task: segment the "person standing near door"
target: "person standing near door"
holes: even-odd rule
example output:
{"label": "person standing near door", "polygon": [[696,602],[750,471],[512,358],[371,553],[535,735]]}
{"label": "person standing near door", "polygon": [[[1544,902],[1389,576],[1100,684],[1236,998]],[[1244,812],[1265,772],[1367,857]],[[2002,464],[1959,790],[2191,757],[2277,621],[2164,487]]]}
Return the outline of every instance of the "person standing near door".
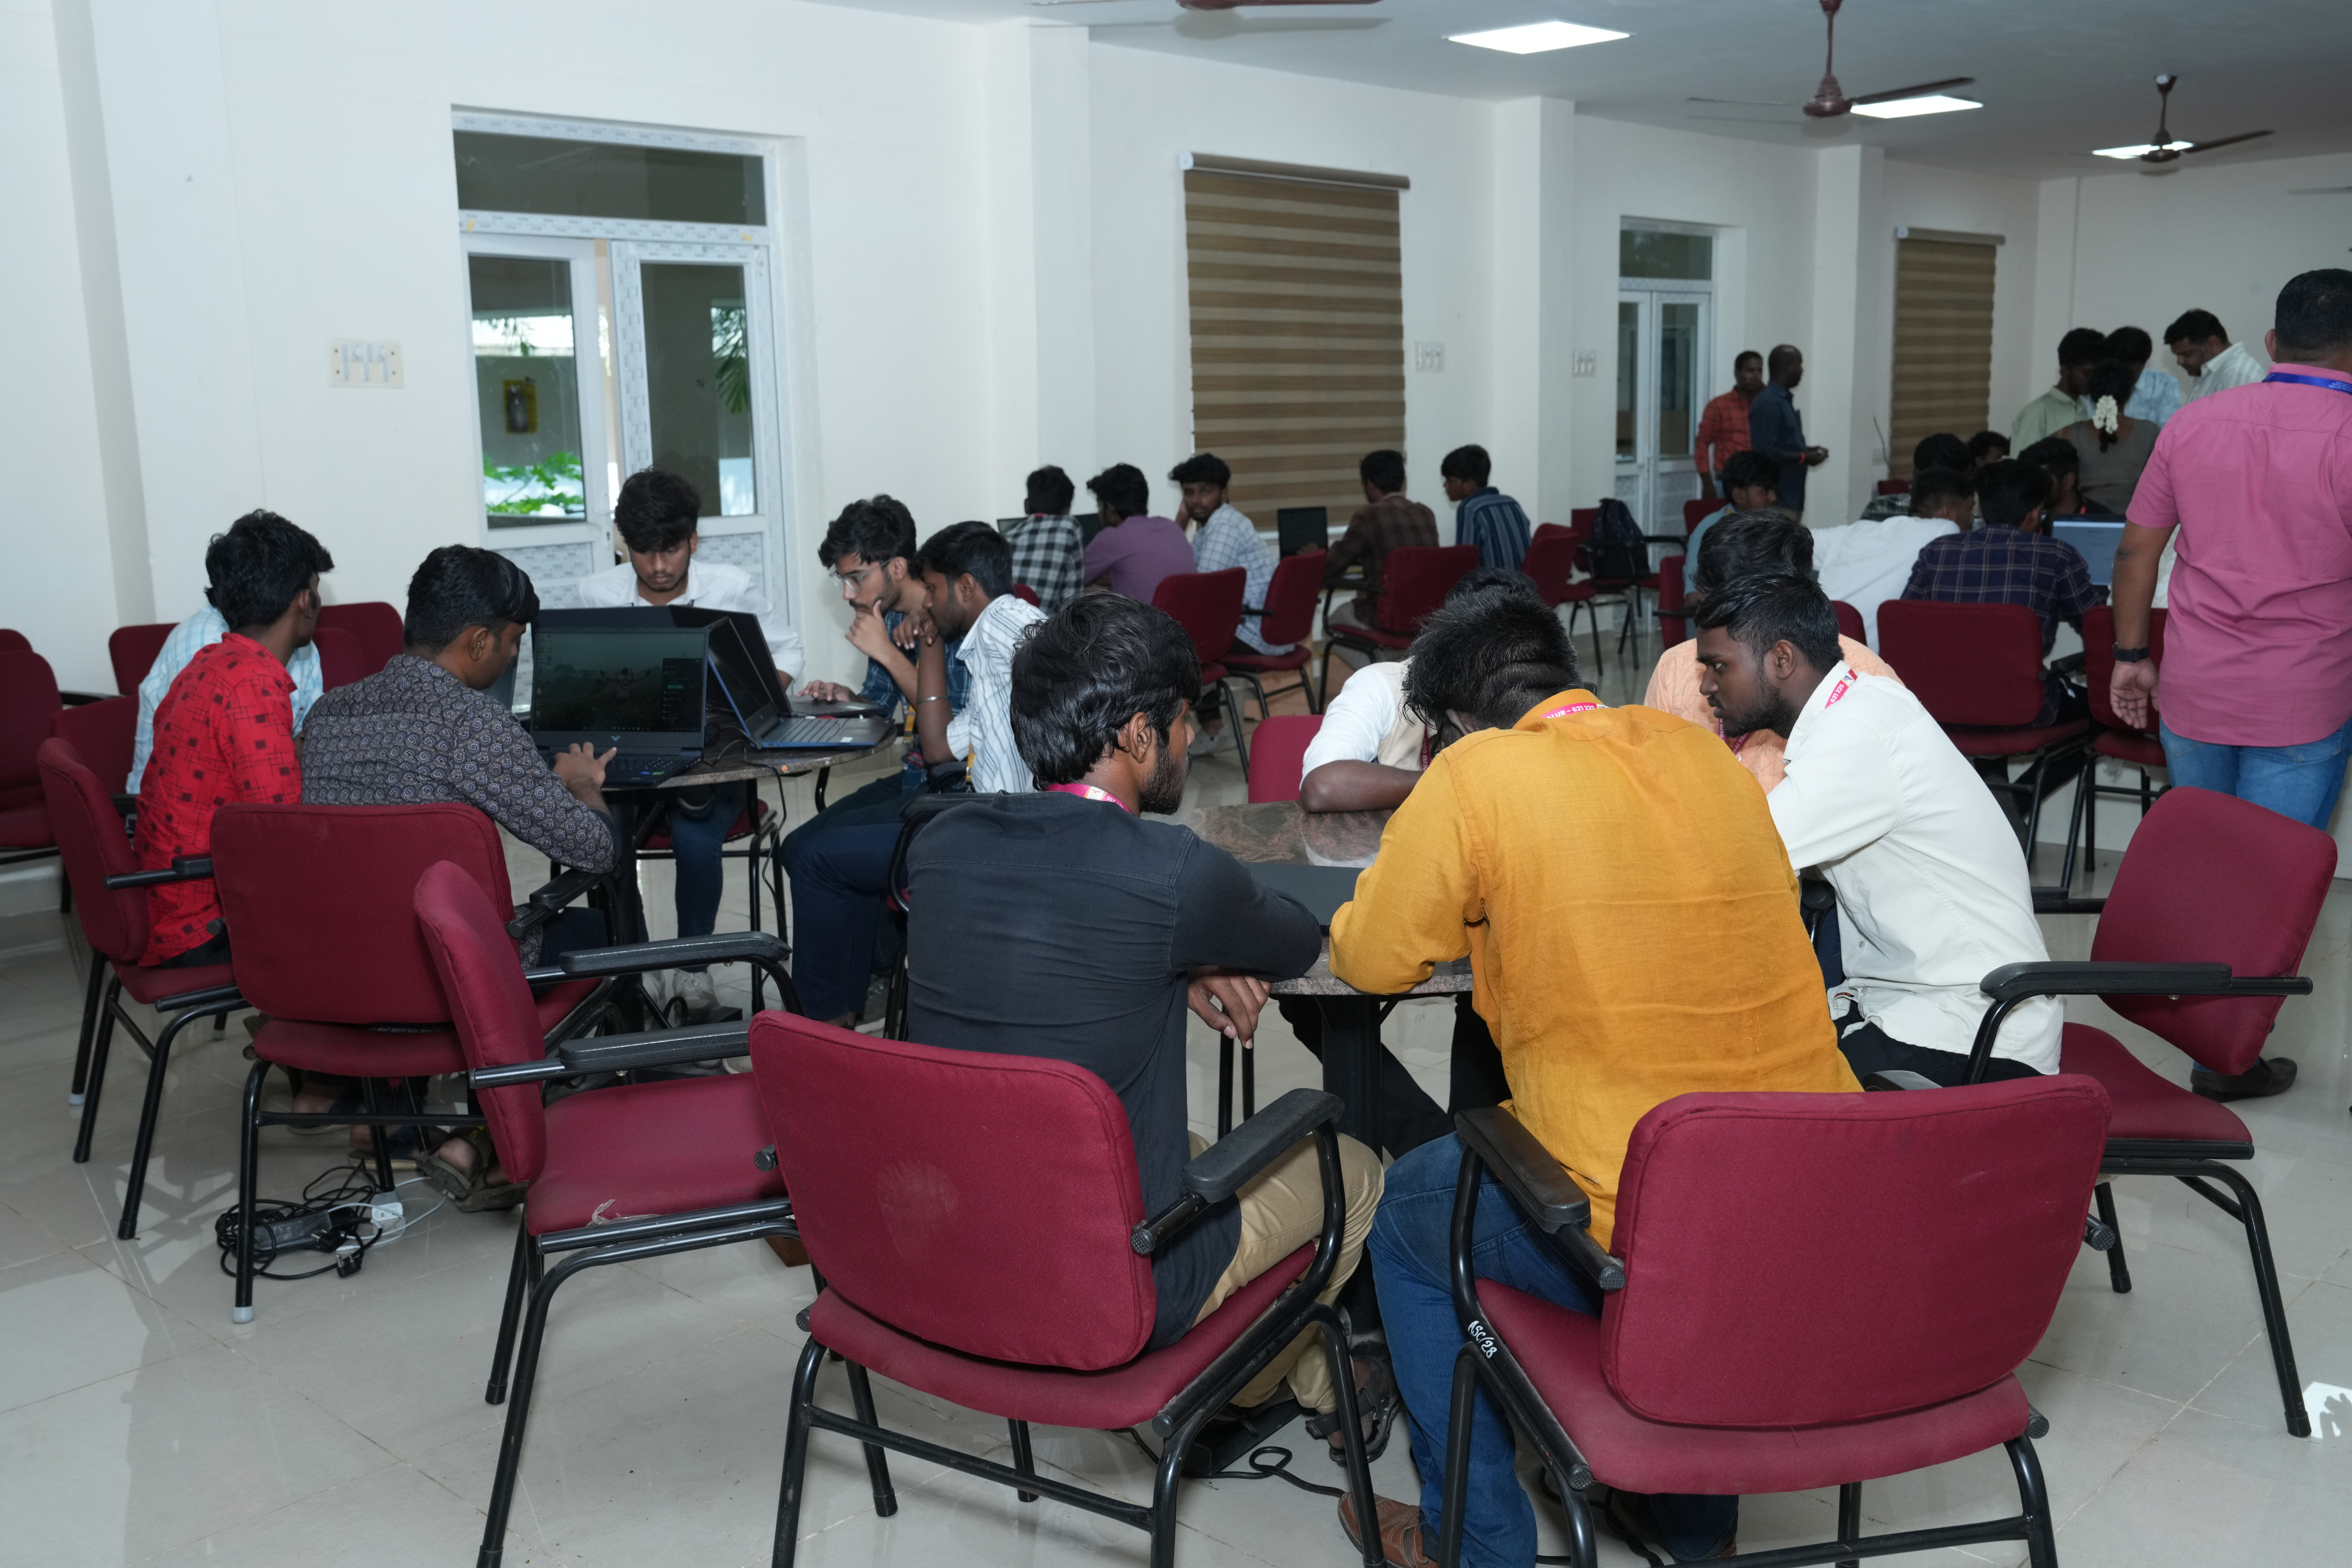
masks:
{"label": "person standing near door", "polygon": [[[2352,271],[2329,268],[2300,274],[2282,289],[2266,346],[2275,364],[2263,382],[2194,398],[2165,426],[2132,499],[2114,568],[2115,665],[2110,699],[2124,722],[2146,729],[2155,716],[2172,784],[2228,793],[2325,831],[2334,812],[2352,751]],[[2221,1100],[2279,1093],[2294,1081],[2294,1062],[2267,1058],[2242,1075],[2192,1072],[2195,1092]],[[2160,555],[2178,533],[2162,668],[2150,660],[2150,612]]]}
{"label": "person standing near door", "polygon": [[1711,400],[1705,407],[1694,449],[1694,461],[1698,472],[1704,499],[1713,500],[1727,494],[1722,477],[1731,456],[1752,447],[1750,415],[1753,403],[1765,386],[1765,362],[1759,352],[1743,351],[1735,360],[1735,384],[1733,389]]}
{"label": "person standing near door", "polygon": [[1779,509],[1801,521],[1805,506],[1807,469],[1827,461],[1827,448],[1807,445],[1792,394],[1803,378],[1803,354],[1794,346],[1781,343],[1770,351],[1768,362],[1769,382],[1759,394],[1749,412],[1750,447],[1777,459],[1783,467],[1777,488]]}

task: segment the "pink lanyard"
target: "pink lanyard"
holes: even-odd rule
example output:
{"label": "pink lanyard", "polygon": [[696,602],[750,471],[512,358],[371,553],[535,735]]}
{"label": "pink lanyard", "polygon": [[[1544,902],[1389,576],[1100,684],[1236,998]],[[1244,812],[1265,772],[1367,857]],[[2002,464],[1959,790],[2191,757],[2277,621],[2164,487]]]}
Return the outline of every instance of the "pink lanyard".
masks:
{"label": "pink lanyard", "polygon": [[1066,794],[1113,804],[1132,815],[1132,810],[1116,795],[1095,786],[1082,783],[1068,783],[1045,786],[1046,792]]}

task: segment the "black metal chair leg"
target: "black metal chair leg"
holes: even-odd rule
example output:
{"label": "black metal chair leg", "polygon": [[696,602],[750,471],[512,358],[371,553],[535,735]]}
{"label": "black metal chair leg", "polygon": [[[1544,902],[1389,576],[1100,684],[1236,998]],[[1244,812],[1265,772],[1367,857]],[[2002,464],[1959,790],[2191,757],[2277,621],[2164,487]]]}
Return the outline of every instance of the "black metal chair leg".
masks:
{"label": "black metal chair leg", "polygon": [[2288,1431],[2296,1437],[2309,1437],[2311,1427],[2304,1399],[2261,1201],[2251,1184],[2236,1171],[2218,1163],[2206,1164],[2204,1170],[2231,1187],[2239,1204],[2242,1222],[2247,1237],[2267,1334],[2280,1387]]}
{"label": "black metal chair leg", "polygon": [[478,1568],[499,1568],[514,1490],[547,1312],[553,1293],[572,1274],[595,1261],[596,1253],[592,1249],[574,1253],[541,1279],[532,1290],[524,1318],[482,1542],[478,1559]]}
{"label": "black metal chair leg", "polygon": [[1156,1467],[1150,1517],[1149,1558],[1150,1568],[1174,1568],[1177,1490],[1182,1461],[1192,1433],[1197,1431],[1199,1423],[1192,1423],[1180,1436],[1180,1441],[1171,1442]]}
{"label": "black metal chair leg", "polygon": [[2029,1439],[2021,1436],[2005,1445],[2019,1485],[2029,1553],[2029,1568],[2057,1568],[2051,1507],[2038,1459]]}
{"label": "black metal chair leg", "polygon": [[89,1071],[85,1084],[80,1122],[71,1157],[74,1163],[89,1162],[112,1036],[114,1031],[121,987],[119,979],[112,974],[110,963],[107,981],[101,995],[100,1009],[91,1049]]}
{"label": "black metal chair leg", "polygon": [[2098,1216],[2117,1237],[2106,1253],[2112,1289],[2118,1294],[2131,1292],[2132,1283],[2116,1214],[2110,1182],[2101,1181],[2095,1188],[2095,1204]]}
{"label": "black metal chair leg", "polygon": [[177,1034],[203,1013],[185,1010],[173,1017],[158,1036],[150,1064],[149,1076],[127,1184],[122,1215],[117,1228],[118,1238],[128,1240],[136,1237],[138,1217],[168,1065],[171,1046]]}
{"label": "black metal chair leg", "polygon": [[[1440,1542],[1437,1561],[1443,1568],[1454,1568],[1459,1563],[1467,1493],[1471,1436],[1475,1415],[1478,1370],[1476,1347],[1466,1339],[1456,1356],[1450,1401],[1444,1473],[1441,1496]],[[1360,1521],[1360,1532],[1370,1536],[1377,1542],[1377,1521]]]}
{"label": "black metal chair leg", "polygon": [[810,1429],[808,1412],[813,1404],[815,1383],[825,1361],[826,1348],[812,1338],[807,1343],[796,1367],[789,1403],[787,1435],[774,1541],[772,1550],[772,1568],[792,1568],[796,1557],[798,1521],[803,1493]]}
{"label": "black metal chair leg", "polygon": [[1249,767],[1247,739],[1244,730],[1242,710],[1234,699],[1229,682],[1219,682],[1219,690],[1227,712],[1228,721],[1232,726],[1238,756],[1245,777]]}
{"label": "black metal chair leg", "polygon": [[[396,1187],[391,1169],[389,1149],[393,1129],[380,1124],[367,1128],[380,1194],[393,1193]],[[363,1108],[367,1114],[373,1116],[381,1113],[379,1080],[364,1078],[360,1080]]]}
{"label": "black metal chair leg", "polygon": [[535,1282],[533,1264],[537,1259],[537,1251],[526,1225],[519,1223],[517,1240],[490,1376],[486,1388],[485,1403],[497,1406],[506,1399],[509,1373],[523,1299]]}
{"label": "black metal chair leg", "polygon": [[[1838,1539],[1841,1544],[1851,1544],[1859,1540],[1862,1531],[1861,1482],[1841,1485],[1838,1506]],[[1835,1568],[1859,1568],[1859,1559],[1849,1559],[1839,1562]]]}
{"label": "black metal chair leg", "polygon": [[[1035,1474],[1028,1423],[1016,1419],[1008,1419],[1014,1468],[1025,1474]],[[1024,1503],[1037,1500],[1038,1493],[1016,1489],[1016,1497]]]}
{"label": "black metal chair leg", "polygon": [[93,951],[90,955],[90,968],[68,1099],[69,1105],[79,1106],[84,1104],[93,1045],[103,991],[110,972],[104,956]]}
{"label": "black metal chair leg", "polygon": [[1232,1113],[1234,1087],[1235,1042],[1228,1037],[1221,1036],[1219,1039],[1219,1055],[1217,1136],[1220,1141],[1230,1133],[1233,1124]]}
{"label": "black metal chair leg", "polygon": [[2076,863],[2076,851],[2084,832],[2086,812],[2095,818],[2096,788],[2092,768],[2087,768],[2078,779],[2074,800],[2070,814],[2066,845],[2058,887],[2071,893]]}
{"label": "black metal chair leg", "polygon": [[[877,1517],[888,1518],[898,1509],[887,1468],[887,1451],[877,1444],[863,1444]],[[856,1419],[871,1427],[878,1424],[866,1370],[861,1364],[845,1359]]]}
{"label": "black metal chair leg", "polygon": [[1244,1047],[1241,1053],[1242,1118],[1245,1121],[1255,1113],[1255,1057],[1254,1047]]}
{"label": "black metal chair leg", "polygon": [[232,1321],[238,1323],[250,1322],[255,1315],[252,1303],[255,1264],[253,1238],[255,1191],[257,1182],[257,1140],[260,1095],[270,1064],[257,1060],[249,1071],[242,1104],[238,1168],[238,1244]]}

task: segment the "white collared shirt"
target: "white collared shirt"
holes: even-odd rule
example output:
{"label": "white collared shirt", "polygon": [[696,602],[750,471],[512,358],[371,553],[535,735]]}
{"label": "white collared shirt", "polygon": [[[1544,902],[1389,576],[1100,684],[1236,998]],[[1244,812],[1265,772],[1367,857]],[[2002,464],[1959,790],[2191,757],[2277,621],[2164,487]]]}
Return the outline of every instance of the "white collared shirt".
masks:
{"label": "white collared shirt", "polygon": [[1412,661],[1408,659],[1372,663],[1351,674],[1326,708],[1323,721],[1302,757],[1301,781],[1317,768],[1332,762],[1355,761],[1420,771],[1427,730],[1404,706],[1403,689]]}
{"label": "white collared shirt", "polygon": [[1035,788],[1033,772],[1016,750],[1009,713],[1012,658],[1027,627],[1047,618],[1042,611],[1008,593],[993,597],[973,620],[955,654],[971,675],[966,704],[949,722],[946,740],[953,754],[966,759],[972,788],[981,793],[1028,793]]}
{"label": "white collared shirt", "polygon": [[[1841,660],[1808,700],[1787,742],[1785,779],[1766,799],[1794,867],[1818,869],[1836,891],[1846,981],[1829,998],[1832,1017],[1843,1014],[1847,995],[1890,1037],[1911,1045],[1966,1055],[1989,1002],[1979,985],[1984,975],[2006,963],[2046,961],[2048,952],[2032,910],[2027,867],[2016,835],[1984,784],[1914,695],[1895,680],[1861,675]],[[2058,1071],[2063,1010],[2056,998],[2022,1003],[2004,1023],[1994,1051],[2046,1073]]]}
{"label": "white collared shirt", "polygon": [[[669,604],[752,614],[759,618],[769,645],[774,668],[788,676],[802,673],[806,668],[805,649],[800,634],[781,619],[744,570],[726,563],[696,562],[689,566],[686,591]],[[638,582],[632,563],[625,560],[581,580],[576,586],[581,605],[587,607],[652,607],[638,593]]]}
{"label": "white collared shirt", "polygon": [[2269,367],[2242,342],[2236,342],[2205,363],[2195,379],[2195,384],[2187,400],[2193,401],[2216,392],[2260,382],[2269,374]]}

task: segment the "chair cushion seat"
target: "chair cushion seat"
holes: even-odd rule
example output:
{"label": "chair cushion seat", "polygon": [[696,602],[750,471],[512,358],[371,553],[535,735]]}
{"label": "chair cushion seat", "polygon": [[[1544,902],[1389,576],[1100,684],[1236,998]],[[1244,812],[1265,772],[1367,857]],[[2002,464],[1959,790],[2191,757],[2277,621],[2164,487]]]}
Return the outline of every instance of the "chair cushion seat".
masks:
{"label": "chair cushion seat", "polygon": [[1957,749],[1965,756],[2011,756],[2035,751],[2080,736],[2088,729],[2087,721],[2077,720],[2047,726],[1997,727],[1942,726]]}
{"label": "chair cushion seat", "polygon": [[136,965],[114,960],[111,966],[121,984],[124,995],[142,1005],[152,1005],[159,999],[235,984],[231,965],[220,964],[169,968]]}
{"label": "chair cushion seat", "polygon": [[2167,762],[2160,742],[2156,737],[2130,731],[2103,730],[2093,742],[2093,751],[2099,755],[2140,767],[2166,767]]}
{"label": "chair cushion seat", "polygon": [[1415,634],[1408,632],[1396,632],[1342,622],[1327,627],[1330,640],[1340,642],[1357,642],[1387,648],[1402,649],[1411,647]]}
{"label": "chair cushion seat", "polygon": [[454,1030],[379,1029],[273,1017],[263,1024],[253,1043],[257,1057],[278,1065],[332,1076],[379,1078],[426,1077],[466,1072],[467,1064]]}
{"label": "chair cushion seat", "polygon": [[1088,1372],[1013,1363],[972,1356],[902,1333],[867,1315],[830,1288],[819,1296],[811,1312],[811,1337],[871,1371],[961,1406],[1003,1418],[1097,1430],[1111,1430],[1148,1423],[1255,1321],[1285,1286],[1306,1271],[1314,1249],[1300,1248],[1241,1289],[1176,1342],[1114,1368]]}
{"label": "chair cushion seat", "polygon": [[1477,1289],[1490,1322],[1603,1484],[1627,1490],[1722,1495],[1806,1490],[1885,1477],[1946,1462],[2000,1445],[2022,1434],[2031,1416],[2026,1397],[2013,1375],[1958,1399],[1894,1416],[1815,1427],[1712,1427],[1655,1422],[1634,1413],[1610,1389],[1601,1373],[1601,1320],[1559,1307],[1491,1280],[1481,1280]]}
{"label": "chair cushion seat", "polygon": [[1588,579],[1558,586],[1548,596],[1554,608],[1562,604],[1581,603],[1595,598],[1599,591],[1592,580]]}
{"label": "chair cushion seat", "polygon": [[55,839],[45,804],[33,804],[0,809],[0,848],[39,848],[54,846]]}
{"label": "chair cushion seat", "polygon": [[[725,833],[725,842],[732,842],[751,836],[759,828],[764,827],[772,813],[764,802],[755,802],[745,811],[740,814]],[[648,836],[640,847],[642,852],[669,850],[672,839],[665,828],[656,830]]]}
{"label": "chair cushion seat", "polygon": [[2208,1100],[2169,1081],[2143,1064],[2112,1035],[2094,1027],[2071,1023],[2063,1026],[2061,1072],[2084,1074],[2095,1079],[2106,1089],[2110,1106],[2109,1141],[2152,1140],[2252,1145],[2251,1133],[2241,1118],[2225,1104]]}
{"label": "chair cushion seat", "polygon": [[525,1226],[535,1236],[639,1215],[677,1214],[784,1196],[782,1171],[761,1171],[754,1163],[757,1152],[772,1142],[751,1075],[729,1074],[609,1088],[573,1094],[546,1110],[547,1159],[526,1200]]}
{"label": "chair cushion seat", "polygon": [[1228,671],[1223,664],[1215,662],[1206,662],[1201,666],[1201,678],[1203,688],[1211,686],[1226,678]]}
{"label": "chair cushion seat", "polygon": [[1242,645],[1222,657],[1224,664],[1234,669],[1253,672],[1295,670],[1306,668],[1311,661],[1311,652],[1303,645],[1270,654],[1261,654]]}

